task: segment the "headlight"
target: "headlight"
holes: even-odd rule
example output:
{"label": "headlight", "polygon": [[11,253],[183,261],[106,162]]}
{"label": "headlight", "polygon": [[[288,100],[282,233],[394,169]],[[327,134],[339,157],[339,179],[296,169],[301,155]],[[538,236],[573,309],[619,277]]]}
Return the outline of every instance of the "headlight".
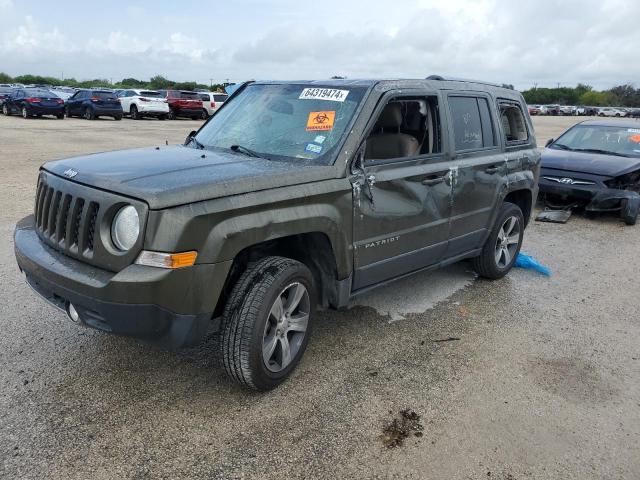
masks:
{"label": "headlight", "polygon": [[135,244],[138,238],[140,230],[139,216],[136,210],[133,206],[129,205],[124,207],[119,210],[114,219],[112,224],[111,231],[112,240],[116,247],[122,251],[126,251],[132,248]]}

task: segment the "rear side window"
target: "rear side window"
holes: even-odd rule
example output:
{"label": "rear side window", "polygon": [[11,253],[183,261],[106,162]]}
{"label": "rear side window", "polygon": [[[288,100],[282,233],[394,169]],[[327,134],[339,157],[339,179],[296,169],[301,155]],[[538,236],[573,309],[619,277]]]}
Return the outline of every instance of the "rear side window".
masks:
{"label": "rear side window", "polygon": [[194,99],[198,100],[199,98],[198,94],[195,92],[189,92],[181,91],[183,92],[179,92],[177,96],[180,98],[187,99]]}
{"label": "rear side window", "polygon": [[94,91],[91,96],[93,97],[97,97],[101,99],[107,99],[114,98],[114,94],[111,92],[98,91]]}
{"label": "rear side window", "polygon": [[141,91],[140,94],[141,96],[150,97],[159,97],[161,96],[159,92],[153,91]]}
{"label": "rear side window", "polygon": [[216,102],[225,102],[228,97],[227,95],[214,95],[213,97]]}
{"label": "rear side window", "polygon": [[454,96],[449,98],[449,103],[453,126],[455,147],[456,151],[472,150],[488,148],[495,146],[495,137],[488,102],[485,98]]}
{"label": "rear side window", "polygon": [[527,141],[529,137],[524,115],[520,106],[516,103],[504,102],[499,103],[500,113],[500,118],[503,132],[504,140],[507,145],[511,145],[523,143]]}

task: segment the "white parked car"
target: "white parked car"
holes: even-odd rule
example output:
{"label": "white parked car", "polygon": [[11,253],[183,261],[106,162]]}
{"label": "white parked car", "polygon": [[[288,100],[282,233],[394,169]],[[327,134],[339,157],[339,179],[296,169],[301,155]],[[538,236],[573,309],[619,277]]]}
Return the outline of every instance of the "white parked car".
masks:
{"label": "white parked car", "polygon": [[616,108],[610,107],[604,107],[599,109],[598,116],[605,117],[623,117],[627,116],[627,112]]}
{"label": "white parked car", "polygon": [[130,89],[121,91],[118,95],[118,100],[120,101],[124,115],[128,115],[133,119],[141,119],[146,116],[155,117],[161,120],[165,120],[169,113],[169,106],[166,99],[162,97],[158,91],[148,90],[138,90]]}
{"label": "white parked car", "polygon": [[576,115],[576,107],[574,106],[560,106],[560,111],[562,115],[569,116]]}
{"label": "white parked car", "polygon": [[199,92],[198,94],[203,103],[203,109],[206,110],[207,117],[212,115],[217,109],[221,107],[228,97],[228,95],[224,93],[210,92]]}

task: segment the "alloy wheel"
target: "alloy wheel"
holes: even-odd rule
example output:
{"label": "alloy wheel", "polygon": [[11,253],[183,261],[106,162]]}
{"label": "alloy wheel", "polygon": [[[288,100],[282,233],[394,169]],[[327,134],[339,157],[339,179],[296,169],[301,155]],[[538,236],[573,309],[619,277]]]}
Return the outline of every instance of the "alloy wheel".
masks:
{"label": "alloy wheel", "polygon": [[306,287],[301,282],[295,282],[285,287],[275,300],[269,312],[263,335],[262,344],[263,361],[267,369],[275,373],[279,372],[287,368],[296,357],[302,345],[307,332],[310,312],[310,298]]}
{"label": "alloy wheel", "polygon": [[495,250],[495,260],[498,268],[503,269],[507,267],[511,264],[512,260],[516,253],[520,242],[521,228],[519,219],[515,216],[510,216],[505,220],[498,233],[498,235]]}

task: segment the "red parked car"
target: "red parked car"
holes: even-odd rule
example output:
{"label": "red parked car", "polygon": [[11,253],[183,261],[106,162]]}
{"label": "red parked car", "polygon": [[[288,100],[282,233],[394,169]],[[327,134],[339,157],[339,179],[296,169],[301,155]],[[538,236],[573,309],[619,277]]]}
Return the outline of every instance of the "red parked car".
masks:
{"label": "red parked car", "polygon": [[178,117],[188,117],[195,120],[197,119],[206,118],[205,110],[203,110],[203,104],[197,92],[172,90],[159,90],[161,97],[166,98],[170,109],[168,117],[170,119],[174,119]]}

